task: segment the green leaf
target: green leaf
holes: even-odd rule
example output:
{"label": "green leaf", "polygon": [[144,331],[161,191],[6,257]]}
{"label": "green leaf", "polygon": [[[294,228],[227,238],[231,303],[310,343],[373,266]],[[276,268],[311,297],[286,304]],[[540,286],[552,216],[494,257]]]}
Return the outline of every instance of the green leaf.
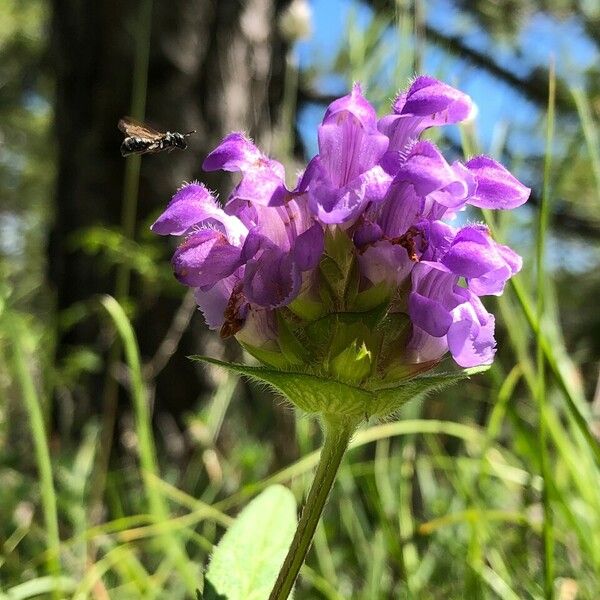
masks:
{"label": "green leaf", "polygon": [[202,593],[197,589],[197,600],[228,600],[228,597],[222,594],[218,593],[213,585],[209,580],[205,578],[204,585],[204,592]]}
{"label": "green leaf", "polygon": [[288,324],[281,311],[277,311],[278,342],[283,354],[291,365],[307,363],[310,358],[308,351],[295,336],[292,330]]}
{"label": "green leaf", "polygon": [[263,364],[266,364],[276,368],[284,369],[289,367],[288,361],[282,353],[278,351],[261,348],[253,346],[238,339],[238,343],[251,355]]}
{"label": "green leaf", "polygon": [[292,311],[296,315],[301,318],[308,321],[312,321],[322,316],[327,308],[323,303],[301,294],[288,305],[288,309]]}
{"label": "green leaf", "polygon": [[378,416],[387,416],[399,409],[406,402],[429,392],[440,389],[472,375],[487,370],[487,366],[471,369],[444,371],[431,371],[425,374],[418,374],[410,378],[406,377],[400,381],[372,380],[361,386],[338,380],[324,374],[296,371],[286,371],[263,367],[252,367],[244,365],[224,362],[196,355],[193,359],[211,363],[273,387],[295,405],[306,412],[349,417]]}
{"label": "green leaf", "polygon": [[390,298],[392,294],[392,290],[387,282],[382,282],[358,293],[350,305],[351,310],[358,311],[368,311],[376,308],[382,306],[388,307]]}
{"label": "green leaf", "polygon": [[253,367],[231,363],[227,363],[206,357],[197,356],[193,358],[226,368],[260,382],[269,384],[300,408],[308,413],[355,414],[364,415],[364,407],[368,405],[371,399],[371,395],[367,390],[318,375],[296,371],[281,371],[264,367]]}
{"label": "green leaf", "polygon": [[358,292],[359,272],[353,244],[349,236],[339,228],[326,230],[325,241],[325,251],[319,266],[323,282],[327,284],[332,293],[336,305],[341,305],[353,300]]}
{"label": "green leaf", "polygon": [[386,315],[387,305],[380,305],[370,310],[363,312],[351,312],[345,311],[328,313],[319,319],[309,323],[304,328],[304,335],[308,344],[314,349],[312,353],[318,364],[322,360],[323,348],[329,354],[336,355],[343,351],[346,346],[356,339],[362,342],[372,338],[372,332]]}
{"label": "green leaf", "polygon": [[432,372],[420,375],[406,381],[399,385],[395,383],[372,389],[372,393],[378,398],[378,415],[388,415],[396,411],[404,404],[412,399],[417,398],[429,393],[443,389],[461,380],[489,369],[489,365],[479,367],[440,373]]}
{"label": "green leaf", "polygon": [[344,306],[352,306],[354,303],[359,293],[360,275],[360,271],[358,262],[355,257],[349,266],[347,278],[344,293]]}
{"label": "green leaf", "polygon": [[263,600],[268,598],[291,542],[297,524],[295,498],[286,487],[275,485],[268,488],[250,503],[239,515],[234,523],[225,534],[214,551],[206,574],[204,600]]}
{"label": "green leaf", "polygon": [[351,238],[340,228],[335,227],[333,228],[327,228],[325,234],[325,243],[324,245],[325,255],[331,258],[339,267],[342,272],[346,272],[354,259],[355,252],[355,248]]}

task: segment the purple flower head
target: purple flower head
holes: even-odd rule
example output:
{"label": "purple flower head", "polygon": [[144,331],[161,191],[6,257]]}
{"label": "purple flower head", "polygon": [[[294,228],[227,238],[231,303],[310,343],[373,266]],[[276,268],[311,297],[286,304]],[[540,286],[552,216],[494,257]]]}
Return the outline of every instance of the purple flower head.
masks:
{"label": "purple flower head", "polygon": [[[494,241],[485,225],[452,226],[449,221],[468,207],[507,210],[522,205],[530,191],[495,160],[485,156],[449,163],[433,142],[419,139],[424,129],[465,121],[475,109],[468,95],[425,75],[396,97],[389,114],[379,119],[357,83],[349,94],[330,104],[318,129],[319,152],[309,163],[293,189],[286,188],[283,164],[263,154],[243,133],[231,133],[204,159],[204,169],[237,172],[239,179],[223,206],[201,183],[185,184],[174,197],[151,228],[158,234],[184,236],[172,259],[175,276],[192,289],[208,325],[225,336],[233,335],[262,361],[282,368],[296,363],[320,373],[329,367],[336,376],[386,378],[386,373],[414,373],[438,363],[447,352],[464,368],[492,363],[495,351],[494,318],[483,306],[480,297],[501,294],[508,279],[521,269],[521,259],[513,250]],[[370,320],[374,316],[404,324],[400,331]],[[355,355],[360,368],[346,368],[344,361]]]}

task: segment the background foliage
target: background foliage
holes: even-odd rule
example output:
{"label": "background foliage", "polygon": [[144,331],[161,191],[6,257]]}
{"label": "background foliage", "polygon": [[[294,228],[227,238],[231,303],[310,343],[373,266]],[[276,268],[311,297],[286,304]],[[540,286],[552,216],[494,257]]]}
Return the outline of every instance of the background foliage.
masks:
{"label": "background foliage", "polygon": [[[4,0],[0,10],[0,598],[52,597],[53,585],[72,598],[183,598],[191,595],[212,550],[240,508],[271,483],[284,483],[301,502],[321,441],[316,421],[294,413],[269,394],[217,369],[194,366],[184,355],[195,353],[240,360],[239,350],[205,331],[193,302],[172,280],[164,240],[153,240],[146,227],[182,180],[201,177],[200,158],[227,130],[246,129],[285,164],[298,167],[315,151],[315,128],[327,103],[360,79],[370,99],[382,110],[415,72],[428,72],[470,93],[479,107],[479,120],[463,129],[450,128],[438,142],[456,156],[484,151],[500,159],[534,190],[527,206],[489,224],[525,257],[525,267],[515,286],[487,305],[498,314],[499,355],[490,372],[405,408],[397,422],[365,424],[346,460],[296,592],[296,598],[540,598],[548,595],[547,574],[557,598],[597,598],[600,584],[600,475],[599,428],[600,292],[600,9],[596,2],[538,1],[314,1],[310,38],[301,10],[285,14],[288,2],[139,2],[91,4],[76,0]],[[116,120],[126,113],[145,115],[163,128],[200,129],[189,152],[122,162]],[[548,81],[556,82],[554,138],[547,134]],[[544,564],[543,539],[555,542],[550,564]],[[214,189],[232,182],[206,178]],[[468,220],[489,218],[473,211]]]}

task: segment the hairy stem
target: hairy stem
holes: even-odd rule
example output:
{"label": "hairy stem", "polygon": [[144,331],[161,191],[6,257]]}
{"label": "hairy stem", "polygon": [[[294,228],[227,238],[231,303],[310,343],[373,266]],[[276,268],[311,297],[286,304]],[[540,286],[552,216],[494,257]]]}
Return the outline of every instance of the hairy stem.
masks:
{"label": "hairy stem", "polygon": [[287,600],[302,565],[310,548],[317,525],[334,482],[342,459],[357,425],[355,420],[342,420],[330,418],[324,418],[325,439],[320,458],[310,491],[289,550],[270,596],[268,600]]}

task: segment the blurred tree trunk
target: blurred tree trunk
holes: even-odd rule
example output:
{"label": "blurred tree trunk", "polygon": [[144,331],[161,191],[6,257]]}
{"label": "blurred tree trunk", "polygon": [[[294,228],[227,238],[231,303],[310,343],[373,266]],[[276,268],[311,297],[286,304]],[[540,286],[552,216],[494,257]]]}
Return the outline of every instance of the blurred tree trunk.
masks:
{"label": "blurred tree trunk", "polygon": [[[200,168],[203,155],[229,130],[244,130],[260,141],[268,136],[278,115],[281,101],[286,48],[276,29],[277,15],[288,2],[273,0],[174,0],[153,2],[146,113],[147,120],[160,128],[180,131],[197,130],[188,151],[144,157],[142,163],[137,220],[139,236],[183,181],[204,177]],[[53,0],[52,59],[56,77],[56,136],[58,147],[55,218],[49,245],[49,278],[55,290],[58,314],[99,293],[114,292],[114,271],[102,268],[97,258],[72,247],[72,234],[94,225],[120,226],[124,163],[118,149],[123,135],[115,128],[119,117],[129,113],[136,41],[135,35],[146,0],[97,0]],[[157,380],[157,402],[164,401],[175,414],[189,408],[201,391],[202,382],[186,355],[198,351],[198,336],[186,333],[181,346]],[[134,280],[132,290],[139,308],[136,326],[143,357],[152,356],[166,332],[179,301],[168,298],[141,300],[141,283]],[[58,355],[64,357],[71,348],[98,342],[97,321],[88,318],[58,338]],[[101,390],[91,388],[84,395],[98,403]],[[208,185],[218,189],[223,179],[211,178]],[[201,316],[194,316],[196,331],[201,325]]]}

